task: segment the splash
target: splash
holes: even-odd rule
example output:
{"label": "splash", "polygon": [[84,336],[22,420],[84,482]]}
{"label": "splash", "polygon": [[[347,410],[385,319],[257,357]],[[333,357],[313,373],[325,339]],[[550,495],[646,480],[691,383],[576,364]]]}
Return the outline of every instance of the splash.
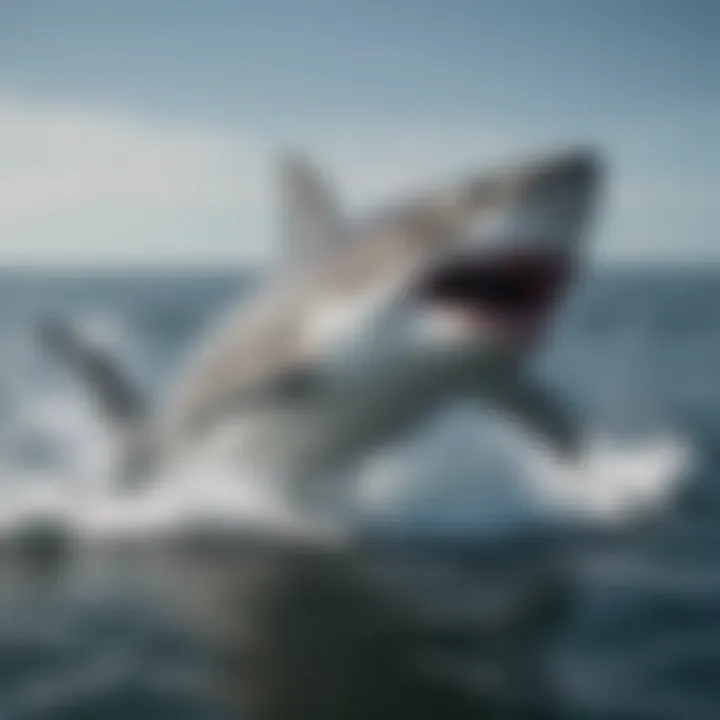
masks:
{"label": "splash", "polygon": [[[200,454],[152,481],[142,492],[123,494],[103,483],[75,485],[45,476],[27,477],[6,498],[0,524],[0,531],[13,534],[37,519],[57,521],[81,538],[144,538],[170,536],[203,529],[257,531],[317,539],[341,538],[350,525],[396,527],[470,532],[476,536],[510,534],[530,527],[575,524],[619,524],[649,513],[656,513],[668,504],[688,471],[689,455],[686,446],[675,438],[655,438],[643,444],[618,445],[598,436],[580,460],[569,464],[530,444],[506,444],[503,454],[495,442],[495,452],[462,442],[476,427],[458,425],[454,436],[442,432],[374,460],[357,479],[342,479],[346,485],[321,489],[326,496],[312,509],[292,502],[286,488],[258,478],[230,461],[220,446],[205,447]],[[455,443],[465,444],[465,455],[453,452]]]}
{"label": "splash", "polygon": [[442,528],[458,532],[495,536],[545,526],[616,526],[650,515],[657,516],[672,503],[695,463],[692,445],[679,435],[661,434],[641,440],[617,440],[599,431],[592,433],[583,454],[572,461],[556,456],[512,428],[485,422],[475,413],[449,414],[398,451],[381,456],[367,468],[361,483],[362,503],[385,524]]}
{"label": "splash", "polygon": [[[259,478],[239,462],[231,431],[220,433],[199,452],[152,481],[141,492],[121,493],[112,483],[112,472],[118,453],[111,432],[99,422],[93,403],[66,381],[51,390],[26,382],[29,389],[10,423],[5,422],[0,469],[4,497],[0,513],[0,536],[9,537],[38,521],[58,523],[82,538],[162,536],[200,527],[222,529],[250,528],[293,534],[338,537],[352,527],[402,527],[419,531],[429,527],[482,535],[508,534],[536,525],[623,523],[669,506],[693,463],[692,448],[680,435],[665,434],[638,441],[618,442],[595,432],[583,456],[572,462],[563,461],[519,434],[473,412],[453,411],[422,429],[407,443],[368,459],[359,473],[318,489],[313,507],[300,506],[288,491],[270,478]],[[111,318],[93,315],[85,325],[107,345],[128,347],[122,325]],[[13,457],[7,450],[30,436],[55,449],[47,463],[38,465]]]}

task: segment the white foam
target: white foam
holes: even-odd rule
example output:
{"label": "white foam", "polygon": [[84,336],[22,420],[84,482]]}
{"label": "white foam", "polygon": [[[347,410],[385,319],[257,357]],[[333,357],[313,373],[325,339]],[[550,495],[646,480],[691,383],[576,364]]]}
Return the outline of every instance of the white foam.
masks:
{"label": "white foam", "polygon": [[685,478],[692,456],[688,444],[676,436],[658,436],[642,442],[618,443],[597,435],[577,463],[564,462],[519,435],[469,412],[457,412],[438,419],[406,445],[369,462],[359,477],[342,481],[359,483],[359,493],[344,492],[345,509],[323,524],[318,520],[329,506],[302,509],[290,502],[284,489],[238,465],[236,456],[223,441],[208,445],[193,458],[188,458],[136,493],[116,492],[109,483],[115,449],[107,431],[99,424],[93,407],[70,389],[39,396],[27,405],[21,423],[54,435],[70,448],[74,463],[57,474],[7,469],[0,518],[0,533],[14,533],[37,518],[57,520],[82,537],[158,535],[203,523],[210,526],[261,527],[292,534],[341,535],[343,522],[386,522],[461,527],[480,535],[512,532],[529,524],[564,522],[613,523],[628,521],[641,514],[661,510]]}
{"label": "white foam", "polygon": [[419,522],[468,529],[477,534],[506,533],[529,526],[575,523],[604,525],[628,522],[643,515],[661,512],[672,500],[693,463],[691,446],[681,438],[670,435],[660,435],[641,441],[615,441],[599,433],[592,436],[587,449],[577,460],[570,461],[556,456],[517,433],[501,427],[485,427],[486,433],[480,434],[477,416],[465,413],[444,419],[400,451],[380,457],[368,467],[362,482],[362,502],[369,512],[390,522],[410,523]]}

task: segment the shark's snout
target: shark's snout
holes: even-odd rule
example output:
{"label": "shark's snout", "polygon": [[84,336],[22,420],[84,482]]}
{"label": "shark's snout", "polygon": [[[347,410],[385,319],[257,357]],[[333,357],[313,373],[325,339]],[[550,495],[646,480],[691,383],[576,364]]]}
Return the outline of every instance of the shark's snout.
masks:
{"label": "shark's snout", "polygon": [[558,240],[570,245],[577,244],[581,238],[583,229],[589,219],[597,192],[601,173],[600,159],[596,153],[589,151],[579,151],[565,156],[555,163],[550,163],[548,168],[540,170],[536,179],[530,183],[526,200],[519,203],[520,210],[525,203],[529,210],[535,210],[540,228],[544,227],[543,218],[547,216],[547,235],[556,234]]}
{"label": "shark's snout", "polygon": [[461,233],[461,241],[422,273],[412,292],[423,305],[442,310],[474,332],[487,336],[488,331],[514,342],[534,339],[571,278],[598,185],[599,165],[597,154],[578,150],[509,174],[505,179],[504,199],[489,207],[479,207]]}
{"label": "shark's snout", "polygon": [[[547,175],[554,175],[556,178],[567,181],[573,184],[590,182],[597,176],[600,165],[599,155],[596,151],[589,149],[584,149],[568,152],[555,161],[548,164]],[[544,174],[541,168],[540,175]]]}
{"label": "shark's snout", "polygon": [[521,169],[511,173],[500,183],[500,200],[489,207],[480,205],[475,212],[471,211],[465,227],[461,232],[463,244],[480,248],[503,249],[512,248],[524,251],[562,253],[574,252],[580,243],[595,198],[600,171],[597,154],[589,151],[577,151],[540,162],[528,169]]}

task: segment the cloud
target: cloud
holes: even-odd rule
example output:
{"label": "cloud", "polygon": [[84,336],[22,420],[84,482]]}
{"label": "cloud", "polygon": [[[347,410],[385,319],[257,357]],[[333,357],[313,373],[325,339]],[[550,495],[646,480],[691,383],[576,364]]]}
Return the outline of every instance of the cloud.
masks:
{"label": "cloud", "polygon": [[73,209],[151,209],[189,204],[200,207],[224,207],[251,197],[256,186],[251,177],[240,170],[248,160],[257,162],[259,154],[253,146],[240,142],[237,136],[224,136],[193,128],[176,128],[126,119],[67,110],[38,110],[0,101],[0,184],[4,207],[13,215]]}
{"label": "cloud", "polygon": [[17,260],[79,258],[136,257],[166,255],[172,259],[172,236],[179,237],[179,256],[188,248],[182,239],[191,228],[198,233],[196,254],[202,256],[202,246],[212,248],[214,238],[201,231],[205,222],[215,227],[221,247],[231,239],[239,246],[243,217],[252,228],[252,219],[267,214],[267,189],[261,185],[268,154],[251,135],[216,133],[203,128],[176,126],[75,109],[34,107],[0,98],[0,232],[3,239],[0,256]]}
{"label": "cloud", "polygon": [[[483,126],[469,118],[369,118],[299,127],[289,120],[282,131],[260,127],[209,127],[140,118],[85,108],[43,106],[0,96],[0,263],[155,263],[238,263],[268,255],[274,230],[273,156],[278,147],[300,147],[328,165],[340,180],[340,194],[354,209],[376,204],[475,166],[567,143],[574,136],[564,127],[539,128],[529,120],[526,126]],[[600,257],[620,259],[654,256],[687,256],[691,247],[707,254],[706,237],[718,226],[715,216],[717,173],[713,169],[697,172],[697,163],[681,161],[693,154],[677,127],[689,125],[683,120],[652,126],[618,127],[608,124],[586,129],[585,136],[596,139],[610,151],[612,179],[598,244]],[[685,228],[694,233],[706,228],[701,239],[676,237]]]}

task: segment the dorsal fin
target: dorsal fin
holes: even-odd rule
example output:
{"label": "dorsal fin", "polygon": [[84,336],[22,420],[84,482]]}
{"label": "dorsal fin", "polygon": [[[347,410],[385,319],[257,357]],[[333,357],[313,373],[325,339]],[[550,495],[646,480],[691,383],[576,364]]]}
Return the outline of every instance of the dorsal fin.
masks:
{"label": "dorsal fin", "polygon": [[281,155],[279,163],[280,197],[280,242],[281,264],[286,265],[306,262],[342,241],[343,235],[342,223],[336,200],[327,180],[320,170],[312,164],[306,156],[296,152],[286,151]]}

